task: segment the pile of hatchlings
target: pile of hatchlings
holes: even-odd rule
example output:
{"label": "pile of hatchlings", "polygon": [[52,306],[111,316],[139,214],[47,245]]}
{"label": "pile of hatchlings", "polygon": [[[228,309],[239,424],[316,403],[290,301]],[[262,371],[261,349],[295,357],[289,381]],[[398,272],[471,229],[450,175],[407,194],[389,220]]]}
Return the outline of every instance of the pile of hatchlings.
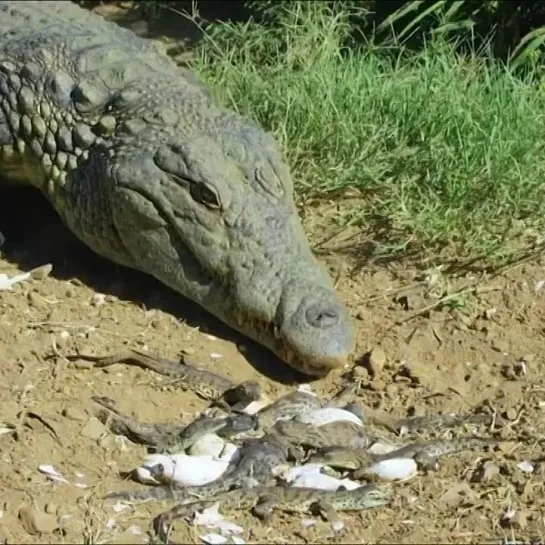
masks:
{"label": "pile of hatchlings", "polygon": [[[134,472],[135,479],[142,483],[151,485],[202,486],[221,478],[231,464],[236,463],[239,453],[239,447],[232,441],[225,439],[214,433],[209,433],[197,439],[187,450],[174,454],[149,454]],[[337,472],[323,463],[303,463],[295,466],[286,463],[276,468],[273,475],[293,487],[312,488],[327,490],[336,490],[342,487],[351,490],[362,486],[361,482],[340,476]],[[414,459],[401,457],[378,461],[369,465],[365,472],[367,478],[389,481],[404,481],[417,474],[417,465]],[[349,422],[364,429],[364,421],[353,412],[344,408],[325,406],[297,416],[295,420],[318,427],[335,422]],[[380,455],[389,453],[403,446],[385,438],[374,441],[367,450],[368,454]],[[271,402],[262,398],[262,400],[252,402],[243,409],[244,414],[254,415]],[[243,433],[233,436],[233,441],[239,441],[247,437],[260,437],[254,432],[247,434]],[[279,415],[275,421],[292,419],[293,415]],[[303,386],[299,390],[314,396],[308,387]]]}

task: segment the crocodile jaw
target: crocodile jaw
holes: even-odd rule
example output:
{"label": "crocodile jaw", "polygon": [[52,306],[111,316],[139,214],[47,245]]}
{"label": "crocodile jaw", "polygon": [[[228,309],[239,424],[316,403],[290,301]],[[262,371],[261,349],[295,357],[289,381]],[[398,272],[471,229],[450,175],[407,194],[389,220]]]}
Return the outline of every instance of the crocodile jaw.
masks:
{"label": "crocodile jaw", "polygon": [[[189,151],[196,145],[208,151],[203,158],[207,171],[201,175],[221,198],[223,210],[209,210],[195,202],[178,180],[157,167],[157,159],[152,162],[135,154],[128,163],[116,163],[115,170],[117,189],[111,197],[113,221],[120,244],[111,259],[119,261],[120,254],[125,256],[125,264],[151,274],[176,291],[193,300],[230,326],[268,348],[292,367],[308,375],[323,376],[333,369],[345,366],[355,347],[355,332],[348,312],[335,293],[332,280],[312,254],[293,201],[289,172],[279,158],[266,147],[257,149],[262,154],[267,155],[284,189],[275,196],[248,182],[248,175],[242,175],[222,149],[209,140],[196,138],[190,143],[175,148],[184,158],[184,166],[194,161],[192,174],[178,173],[192,178],[206,170],[197,166],[200,154]],[[153,181],[146,185],[143,180]]]}
{"label": "crocodile jaw", "polygon": [[[355,331],[347,309],[340,301],[333,288],[331,279],[312,255],[295,209],[280,232],[293,239],[293,244],[282,245],[266,257],[259,250],[262,245],[254,245],[257,235],[254,231],[245,241],[254,252],[241,251],[239,238],[241,231],[236,229],[237,236],[224,249],[226,256],[224,261],[219,250],[222,244],[208,246],[203,249],[208,259],[203,258],[199,246],[195,243],[200,237],[196,236],[189,239],[187,225],[172,216],[170,224],[159,228],[142,230],[135,236],[135,222],[128,218],[131,206],[116,207],[116,230],[130,256],[127,264],[154,276],[177,292],[191,299],[228,325],[268,348],[290,366],[305,374],[318,377],[327,375],[331,370],[344,367],[355,348]],[[118,251],[112,259],[120,257]],[[188,252],[189,240],[192,248]],[[132,226],[129,232],[125,226]]]}

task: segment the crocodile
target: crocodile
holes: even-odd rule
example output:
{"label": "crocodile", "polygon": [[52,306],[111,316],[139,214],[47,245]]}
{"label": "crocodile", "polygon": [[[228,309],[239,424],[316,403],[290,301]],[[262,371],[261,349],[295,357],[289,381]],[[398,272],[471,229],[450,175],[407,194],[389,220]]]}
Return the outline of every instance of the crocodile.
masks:
{"label": "crocodile", "polygon": [[[285,463],[288,453],[288,449],[278,436],[270,434],[258,440],[253,438],[247,440],[242,444],[239,455],[222,476],[212,482],[199,486],[181,486],[175,482],[167,486],[160,486],[131,491],[127,490],[109,493],[103,498],[133,501],[152,500],[174,500],[183,503],[208,500],[235,488],[250,488],[260,485],[268,485],[274,478],[274,469]],[[159,474],[163,469],[161,463],[156,470]]]}
{"label": "crocodile", "polygon": [[414,459],[420,469],[427,471],[436,470],[438,459],[445,456],[465,451],[481,450],[486,447],[494,447],[501,441],[493,437],[483,437],[472,436],[454,438],[448,441],[442,440],[417,442],[396,448],[384,454],[373,454],[367,449],[340,445],[321,447],[307,459],[309,464],[321,464],[340,469],[353,470],[352,477],[359,480],[368,477],[368,470],[371,465],[385,461],[397,459]]}
{"label": "crocodile", "polygon": [[254,416],[243,413],[234,413],[224,417],[215,417],[202,415],[187,425],[180,424],[160,423],[151,424],[140,421],[122,413],[116,409],[113,400],[103,396],[92,396],[92,400],[104,408],[94,414],[114,434],[125,436],[134,443],[142,444],[156,451],[167,451],[174,448],[183,450],[187,449],[205,435],[214,433],[220,437],[228,439],[240,434],[247,433],[251,434],[258,426],[257,420]]}
{"label": "crocodile", "polygon": [[355,328],[347,308],[340,300],[331,277],[313,254],[296,209],[291,172],[275,138],[251,120],[217,103],[209,90],[191,70],[177,65],[157,43],[140,37],[68,1],[0,1],[0,177],[10,183],[30,185],[43,193],[69,230],[93,251],[120,265],[142,271],[197,304],[234,329],[268,348],[287,364],[310,376],[324,376],[334,369],[345,366],[355,349]]}
{"label": "crocodile", "polygon": [[166,542],[173,522],[177,519],[189,517],[218,500],[225,510],[231,511],[240,510],[252,510],[254,514],[262,520],[267,521],[275,509],[290,513],[299,513],[322,514],[326,519],[331,520],[336,512],[358,511],[375,508],[387,505],[391,500],[391,493],[387,487],[379,488],[372,484],[368,484],[351,490],[341,489],[330,491],[312,488],[290,487],[269,487],[263,486],[235,489],[209,500],[205,500],[189,503],[178,504],[169,511],[160,515],[154,519],[154,528],[156,535]]}
{"label": "crocodile", "polygon": [[137,366],[171,378],[182,389],[193,391],[202,398],[211,401],[216,405],[229,408],[243,408],[253,401],[257,401],[261,396],[261,390],[257,381],[249,380],[236,384],[225,377],[189,363],[183,358],[179,363],[169,360],[157,354],[142,352],[134,349],[124,352],[102,357],[98,356],[78,354],[64,356],[69,362],[81,359],[94,362],[94,368],[105,368],[118,363],[124,363]]}

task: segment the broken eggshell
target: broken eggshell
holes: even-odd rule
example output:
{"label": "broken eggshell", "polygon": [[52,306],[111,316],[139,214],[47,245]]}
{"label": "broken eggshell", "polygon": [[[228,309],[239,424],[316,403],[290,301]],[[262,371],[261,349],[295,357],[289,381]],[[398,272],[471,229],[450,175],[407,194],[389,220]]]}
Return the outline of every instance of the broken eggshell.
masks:
{"label": "broken eggshell", "polygon": [[325,474],[321,472],[322,464],[307,464],[302,466],[289,467],[280,474],[280,478],[289,483],[294,487],[311,488],[326,490],[337,490],[341,485],[350,491],[361,486],[358,482],[347,479],[340,479]]}
{"label": "broken eggshell", "polygon": [[300,416],[299,420],[305,423],[317,426],[321,426],[332,422],[345,421],[351,422],[362,427],[364,425],[361,419],[357,417],[354,413],[344,409],[333,407],[327,407],[318,409],[306,414]]}
{"label": "broken eggshell", "polygon": [[323,490],[336,491],[342,486],[348,490],[352,490],[361,486],[361,484],[355,481],[348,479],[340,479],[321,473],[303,473],[291,483],[291,487],[302,488],[311,488]]}
{"label": "broken eggshell", "polygon": [[192,456],[210,456],[217,460],[225,462],[231,462],[238,455],[239,449],[236,445],[227,441],[215,434],[211,433],[205,435],[197,440],[189,449],[188,453]]}
{"label": "broken eggshell", "polygon": [[213,433],[209,433],[200,438],[189,448],[188,453],[193,456],[211,456],[215,458],[219,458],[225,447],[225,441],[217,435]]}
{"label": "broken eggshell", "polygon": [[203,526],[209,529],[219,529],[222,535],[231,535],[243,533],[244,529],[235,523],[225,519],[219,512],[220,502],[216,502],[210,506],[203,509],[201,512],[197,511],[192,522],[193,526]]}
{"label": "broken eggshell", "polygon": [[260,400],[256,400],[249,403],[242,411],[243,412],[250,415],[254,415],[255,414],[265,407],[271,404],[271,400],[265,396],[261,396]]}
{"label": "broken eggshell", "polygon": [[281,479],[289,483],[294,481],[304,475],[311,474],[316,474],[320,473],[323,466],[323,464],[308,463],[304,465],[298,466],[288,467],[278,475]]}
{"label": "broken eggshell", "polygon": [[377,441],[370,446],[367,450],[370,454],[379,455],[388,454],[403,447],[401,445],[385,441],[381,439],[381,440]]}
{"label": "broken eggshell", "polygon": [[180,454],[170,455],[156,454],[146,457],[142,465],[135,470],[135,475],[139,482],[146,484],[163,484],[176,483],[187,486],[198,486],[206,484],[220,477],[226,470],[229,464],[228,461],[215,460],[212,456],[203,455],[199,456],[190,456],[182,453]]}
{"label": "broken eggshell", "polygon": [[12,287],[14,284],[22,282],[26,280],[31,276],[29,272],[16,275],[10,278],[5,273],[0,274],[0,290],[12,290]]}
{"label": "broken eggshell", "polygon": [[240,449],[236,445],[232,443],[226,442],[223,450],[218,458],[219,460],[227,462],[234,462],[239,457],[240,453]]}
{"label": "broken eggshell", "polygon": [[369,475],[373,475],[382,479],[391,481],[396,480],[400,481],[407,480],[413,477],[417,474],[417,464],[413,458],[393,458],[392,459],[384,460],[374,463],[366,469],[365,474]]}

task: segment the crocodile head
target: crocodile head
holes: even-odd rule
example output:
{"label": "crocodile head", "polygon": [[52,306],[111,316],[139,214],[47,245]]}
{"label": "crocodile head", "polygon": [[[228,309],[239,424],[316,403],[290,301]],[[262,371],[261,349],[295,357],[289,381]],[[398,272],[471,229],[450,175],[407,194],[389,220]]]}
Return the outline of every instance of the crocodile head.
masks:
{"label": "crocodile head", "polygon": [[[179,123],[175,111],[160,112],[162,120],[168,116],[173,130],[150,123],[136,138],[119,137],[109,152],[107,175],[115,180],[114,189],[102,203],[108,208],[118,241],[115,250],[100,248],[97,241],[94,248],[116,261],[151,274],[176,291],[195,301],[227,324],[267,347],[293,367],[307,374],[319,376],[345,364],[355,345],[354,329],[346,308],[336,296],[331,279],[313,257],[294,204],[291,176],[273,137],[231,112],[205,104],[193,105],[192,111],[181,112]],[[93,174],[96,186],[96,167],[86,171]],[[95,166],[103,163],[90,155]]]}

